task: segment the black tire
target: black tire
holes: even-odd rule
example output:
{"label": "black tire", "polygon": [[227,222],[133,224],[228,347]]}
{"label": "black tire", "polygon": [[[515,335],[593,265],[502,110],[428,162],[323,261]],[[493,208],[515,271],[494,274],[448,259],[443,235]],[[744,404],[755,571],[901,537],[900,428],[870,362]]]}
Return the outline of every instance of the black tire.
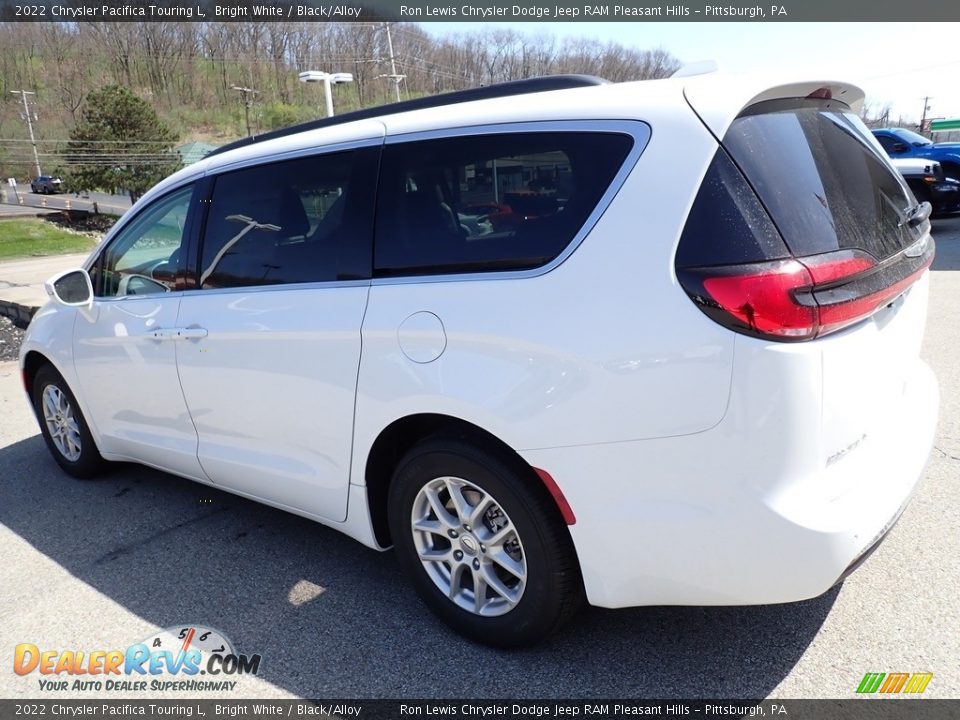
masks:
{"label": "black tire", "polygon": [[934,204],[932,194],[929,188],[922,186],[912,188],[918,203],[927,202],[931,204],[931,217],[940,214],[941,210]]}
{"label": "black tire", "polygon": [[945,177],[960,180],[960,166],[952,162],[941,163],[941,167],[944,173]]}
{"label": "black tire", "polygon": [[915,196],[918,202],[922,203],[925,202],[930,202],[932,206],[932,195],[930,190],[926,187],[918,187],[913,188]]}
{"label": "black tire", "polygon": [[[45,365],[38,370],[33,383],[32,400],[43,438],[51,454],[60,467],[71,476],[81,479],[93,478],[102,472],[106,465],[97,448],[74,395],[61,375],[51,365]],[[49,387],[56,388],[62,395],[72,412],[72,416],[76,424],[80,442],[79,455],[73,460],[57,447],[45,417],[43,403],[44,391]]]}
{"label": "black tire", "polygon": [[[399,563],[419,595],[431,610],[457,632],[475,641],[497,647],[511,648],[529,645],[540,641],[572,617],[583,604],[583,583],[570,535],[552,498],[528,466],[518,457],[482,442],[435,436],[419,443],[398,464],[390,486],[388,520]],[[518,601],[500,615],[482,616],[455,603],[429,574],[419,556],[412,526],[415,504],[422,489],[444,477],[463,479],[472,488],[468,494],[485,493],[501,509],[520,543],[509,545],[525,563],[526,577]],[[466,535],[478,542],[493,533],[488,514],[483,514],[483,528],[467,528],[457,540],[449,540],[452,554]],[[504,572],[477,551],[477,557],[460,562],[477,563],[482,559],[488,563],[482,571]],[[467,587],[459,597],[475,597],[472,580],[466,580]],[[493,601],[504,605],[493,590],[484,590],[484,599],[490,593]],[[442,545],[444,538],[438,534],[423,534]],[[449,564],[432,563],[432,567],[449,569],[454,563],[452,557]],[[508,582],[517,582],[508,573]],[[453,507],[448,494],[448,507]]]}

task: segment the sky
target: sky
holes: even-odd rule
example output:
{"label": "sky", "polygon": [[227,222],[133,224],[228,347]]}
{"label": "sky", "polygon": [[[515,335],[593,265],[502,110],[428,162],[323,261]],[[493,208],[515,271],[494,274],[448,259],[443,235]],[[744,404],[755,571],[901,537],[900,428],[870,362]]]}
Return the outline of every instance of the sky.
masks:
{"label": "sky", "polygon": [[[925,97],[930,97],[927,117],[960,117],[960,53],[956,49],[960,23],[781,23],[613,22],[550,22],[544,23],[495,23],[528,34],[548,33],[557,37],[584,36],[640,49],[664,48],[683,62],[714,60],[722,71],[747,72],[753,69],[852,82],[865,90],[867,102],[879,108],[891,104],[890,120],[920,121]],[[485,32],[493,23],[446,23],[430,22],[420,25],[429,34]]]}

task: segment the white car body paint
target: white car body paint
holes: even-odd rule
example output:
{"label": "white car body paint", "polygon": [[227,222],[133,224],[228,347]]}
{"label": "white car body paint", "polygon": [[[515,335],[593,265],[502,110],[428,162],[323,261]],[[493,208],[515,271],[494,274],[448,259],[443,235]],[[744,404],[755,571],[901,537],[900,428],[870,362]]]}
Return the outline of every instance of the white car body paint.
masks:
{"label": "white car body paint", "polygon": [[[386,142],[559,123],[630,123],[644,143],[613,198],[591,222],[575,251],[547,271],[369,281],[218,292],[188,291],[134,300],[96,302],[89,311],[48,304],[31,323],[20,358],[36,352],[53,363],[73,389],[105,458],[132,459],[312,518],[377,548],[364,479],[370,450],[383,430],[396,420],[425,413],[459,417],[489,432],[554,478],[578,518],[570,528],[590,603],[600,606],[775,603],[808,598],[824,592],[889,525],[908,501],[932,442],[938,400],[936,382],[919,357],[929,282],[921,280],[895,302],[854,327],[815,341],[787,345],[738,335],[705,317],[679,286],[673,260],[684,223],[719,141],[739,112],[754,101],[807,95],[824,87],[856,110],[863,92],[846,84],[827,81],[787,83],[711,75],[548,92],[389,115],[257,143],[202,160],[165,180],[143,197],[104,241],[105,246],[140,210],[171,189],[218,172],[361,141]],[[154,323],[204,327],[208,337],[157,344],[145,337]],[[303,428],[290,415],[306,403],[330,410]],[[146,389],[135,407],[125,407],[116,392],[120,383]],[[97,322],[116,329],[110,338],[90,334]],[[287,372],[270,371],[279,356]]]}

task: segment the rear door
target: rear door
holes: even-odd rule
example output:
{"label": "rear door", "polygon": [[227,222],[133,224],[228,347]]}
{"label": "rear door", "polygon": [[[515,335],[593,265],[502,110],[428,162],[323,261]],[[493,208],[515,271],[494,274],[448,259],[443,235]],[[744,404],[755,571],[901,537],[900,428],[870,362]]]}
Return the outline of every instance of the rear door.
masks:
{"label": "rear door", "polygon": [[214,177],[193,289],[184,294],[178,325],[198,329],[197,338],[177,345],[180,378],[191,416],[197,428],[200,464],[213,482],[237,492],[334,521],[346,518],[355,395],[360,353],[360,329],[368,295],[377,163],[380,139],[360,146],[225,172]]}

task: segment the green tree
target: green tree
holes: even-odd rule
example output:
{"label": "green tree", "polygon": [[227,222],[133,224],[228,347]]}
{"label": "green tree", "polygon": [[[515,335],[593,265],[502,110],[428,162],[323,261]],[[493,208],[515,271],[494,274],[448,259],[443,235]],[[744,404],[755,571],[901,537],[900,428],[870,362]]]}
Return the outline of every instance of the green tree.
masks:
{"label": "green tree", "polygon": [[125,190],[134,202],[150,187],[180,166],[180,157],[172,150],[177,136],[162,123],[152,107],[125,87],[111,85],[90,93],[86,98],[79,122],[70,134],[67,159],[69,167],[68,182],[73,190],[101,189],[110,191]]}

